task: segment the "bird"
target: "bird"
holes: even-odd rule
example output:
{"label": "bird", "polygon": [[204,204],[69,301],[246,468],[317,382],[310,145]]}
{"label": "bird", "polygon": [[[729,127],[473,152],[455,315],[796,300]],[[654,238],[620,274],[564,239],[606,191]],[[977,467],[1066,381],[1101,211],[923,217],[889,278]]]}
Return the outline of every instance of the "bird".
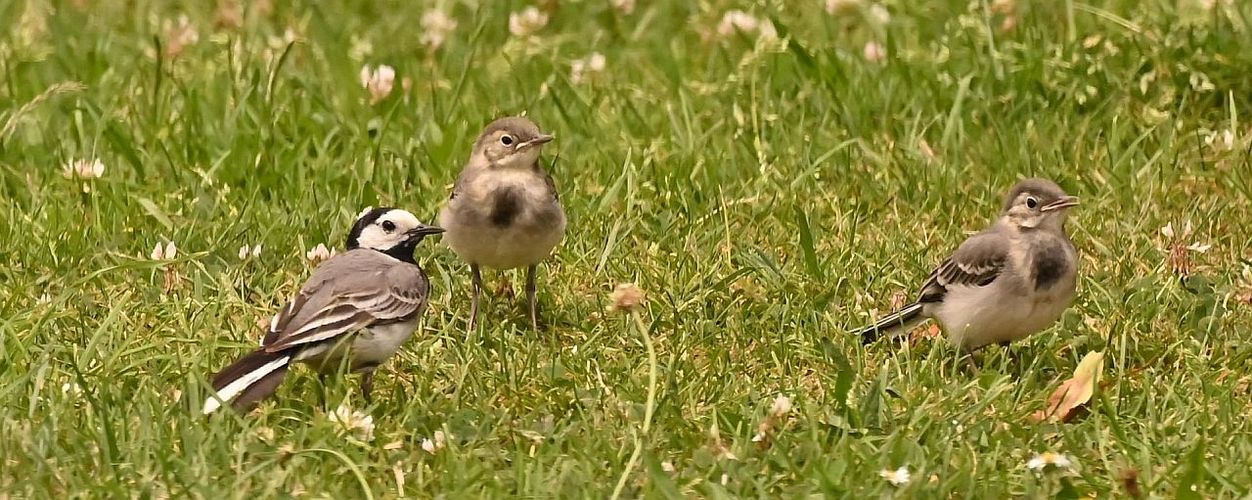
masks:
{"label": "bird", "polygon": [[462,260],[469,264],[473,288],[468,329],[473,330],[477,322],[482,287],[481,266],[502,270],[527,267],[526,288],[531,328],[538,331],[538,314],[536,274],[538,263],[548,257],[564,236],[567,221],[553,178],[541,166],[539,160],[542,145],[554,140],[553,135],[542,133],[535,123],[525,117],[504,117],[489,123],[475,141],[470,158],[456,180],[451,193],[439,216],[439,225],[447,230],[441,240]]}
{"label": "bird", "polygon": [[1015,184],[1007,193],[998,219],[987,229],[968,238],[929,275],[915,301],[884,317],[859,332],[865,345],[885,335],[897,338],[928,319],[937,320],[950,343],[969,354],[991,344],[1007,345],[1043,330],[1053,324],[1070,305],[1076,293],[1078,252],[1064,229],[1068,210],[1079,204],[1079,198],[1069,195],[1052,180],[1030,177]]}
{"label": "bird", "polygon": [[211,379],[213,393],[203,402],[202,411],[207,416],[229,402],[239,412],[274,394],[293,363],[305,363],[325,376],[337,373],[343,367],[362,375],[361,390],[367,404],[371,402],[374,372],[412,336],[427,305],[430,288],[428,278],[414,258],[415,247],[427,236],[442,233],[443,228],[423,224],[410,212],[392,207],[366,208],[359,214],[349,233],[345,252],[334,256],[318,265],[293,299],[273,317],[259,347],[216,373]]}

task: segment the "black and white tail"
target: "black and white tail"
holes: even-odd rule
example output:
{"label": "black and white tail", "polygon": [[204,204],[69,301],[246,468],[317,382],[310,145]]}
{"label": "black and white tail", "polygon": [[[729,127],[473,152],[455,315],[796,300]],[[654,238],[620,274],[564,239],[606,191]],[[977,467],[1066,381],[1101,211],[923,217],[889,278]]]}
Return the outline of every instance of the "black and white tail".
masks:
{"label": "black and white tail", "polygon": [[877,340],[883,335],[894,337],[904,334],[927,319],[922,313],[923,304],[915,302],[879,320],[873,325],[862,330],[860,334],[863,344],[869,344]]}
{"label": "black and white tail", "polygon": [[273,394],[287,373],[293,355],[291,351],[274,353],[257,350],[242,357],[213,376],[211,384],[216,394],[207,397],[201,409],[205,415],[211,414],[226,403],[231,403],[236,410],[242,410]]}

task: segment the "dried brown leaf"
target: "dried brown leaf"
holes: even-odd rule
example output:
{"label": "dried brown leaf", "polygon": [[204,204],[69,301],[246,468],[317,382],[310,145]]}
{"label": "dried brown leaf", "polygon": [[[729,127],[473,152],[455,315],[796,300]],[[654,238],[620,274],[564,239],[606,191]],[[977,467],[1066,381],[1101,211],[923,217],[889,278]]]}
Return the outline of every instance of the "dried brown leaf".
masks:
{"label": "dried brown leaf", "polygon": [[1078,410],[1090,400],[1102,374],[1103,360],[1103,351],[1094,351],[1087,354],[1076,368],[1071,378],[1063,382],[1049,397],[1046,408],[1033,414],[1030,420],[1037,422],[1048,420],[1063,422],[1068,422],[1077,415]]}

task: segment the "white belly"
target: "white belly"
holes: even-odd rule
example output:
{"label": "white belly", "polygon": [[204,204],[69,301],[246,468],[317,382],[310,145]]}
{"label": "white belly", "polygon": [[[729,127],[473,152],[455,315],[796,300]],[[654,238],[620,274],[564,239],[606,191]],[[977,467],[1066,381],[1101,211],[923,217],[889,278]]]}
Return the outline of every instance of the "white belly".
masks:
{"label": "white belly", "polygon": [[933,314],[943,327],[951,343],[965,351],[970,352],[994,343],[1016,341],[1048,328],[1060,317],[1072,299],[1072,288],[1068,294],[1060,290],[1050,293],[1023,295],[1004,293],[993,286],[983,287],[952,287]]}
{"label": "white belly", "polygon": [[562,214],[556,224],[546,225],[515,224],[503,227],[495,225],[484,219],[455,220],[450,210],[445,209],[440,215],[440,225],[447,230],[442,236],[442,242],[449,246],[458,257],[470,263],[498,269],[509,269],[536,264],[548,256],[563,237],[566,221]]}
{"label": "white belly", "polygon": [[371,370],[394,355],[413,334],[418,322],[419,313],[414,319],[404,322],[387,324],[361,330],[352,334],[337,344],[322,344],[303,350],[297,360],[312,365],[317,371],[332,372],[345,365],[353,371]]}

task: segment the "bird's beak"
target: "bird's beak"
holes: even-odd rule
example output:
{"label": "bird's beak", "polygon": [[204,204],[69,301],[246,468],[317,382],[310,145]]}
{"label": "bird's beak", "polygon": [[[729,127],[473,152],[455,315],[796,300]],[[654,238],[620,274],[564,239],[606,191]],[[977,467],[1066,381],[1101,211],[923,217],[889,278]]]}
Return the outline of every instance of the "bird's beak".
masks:
{"label": "bird's beak", "polygon": [[445,229],[441,227],[430,225],[420,225],[415,228],[407,232],[410,237],[415,237],[439,234],[445,232]]}
{"label": "bird's beak", "polygon": [[1072,196],[1065,196],[1041,208],[1041,212],[1048,212],[1079,205],[1079,198]]}
{"label": "bird's beak", "polygon": [[540,134],[540,135],[528,141],[521,143],[517,146],[517,149],[522,149],[541,145],[547,143],[551,141],[555,138],[553,135],[545,134]]}

